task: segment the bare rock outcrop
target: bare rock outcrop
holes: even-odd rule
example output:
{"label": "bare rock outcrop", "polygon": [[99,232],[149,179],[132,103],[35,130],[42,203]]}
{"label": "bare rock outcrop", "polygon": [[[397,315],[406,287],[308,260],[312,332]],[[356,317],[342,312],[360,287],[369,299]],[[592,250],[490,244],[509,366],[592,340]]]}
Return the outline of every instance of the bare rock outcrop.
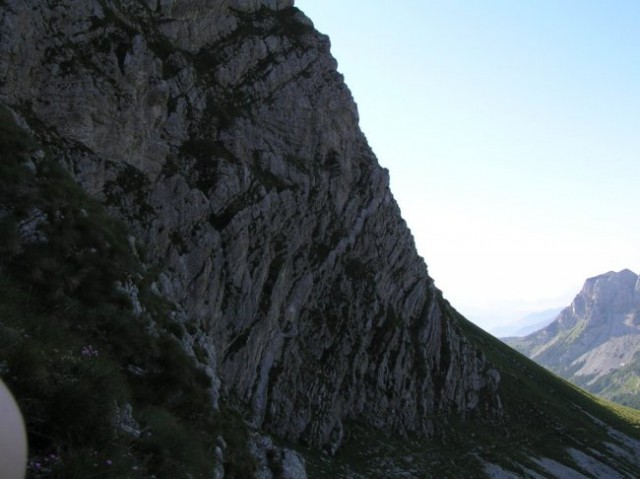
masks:
{"label": "bare rock outcrop", "polygon": [[500,417],[499,376],[479,351],[464,338],[430,277],[389,189],[388,173],[378,164],[358,126],[358,111],[329,51],[329,39],[315,31],[310,21],[287,0],[156,0],[139,1],[7,0],[0,7],[0,99],[20,115],[45,146],[61,153],[80,184],[128,223],[147,262],[162,268],[156,290],[179,305],[192,337],[185,342],[208,350],[209,367],[220,379],[220,394],[246,408],[257,427],[280,436],[336,450],[344,439],[346,420],[357,419],[395,433],[433,434],[435,416],[450,413]]}
{"label": "bare rock outcrop", "polygon": [[[638,361],[640,349],[640,280],[637,274],[629,270],[610,272],[586,280],[582,289],[576,296],[570,306],[564,309],[550,325],[525,337],[508,339],[508,343],[528,356],[562,376],[596,393],[600,393],[611,399],[619,400],[627,394],[636,395],[635,385],[638,379],[637,368],[633,363]],[[606,377],[620,371],[620,378]],[[625,399],[625,403],[636,404]]]}

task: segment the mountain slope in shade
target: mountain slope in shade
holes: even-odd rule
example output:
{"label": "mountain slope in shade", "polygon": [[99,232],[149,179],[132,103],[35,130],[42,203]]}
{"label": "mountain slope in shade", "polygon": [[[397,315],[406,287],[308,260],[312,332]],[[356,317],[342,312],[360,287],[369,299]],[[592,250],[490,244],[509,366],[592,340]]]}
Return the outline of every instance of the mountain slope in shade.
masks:
{"label": "mountain slope in shade", "polygon": [[640,402],[637,398],[640,382],[640,282],[637,274],[627,269],[617,272],[611,272],[588,279],[570,306],[564,309],[552,324],[523,338],[506,338],[505,342],[545,367],[592,392],[628,405],[640,406]]}
{"label": "mountain slope in shade", "polygon": [[[330,53],[329,42],[289,0],[3,0],[0,7],[0,372],[25,410],[31,443],[31,477],[302,479],[308,477],[597,477],[640,478],[640,413],[594,399],[467,322],[445,300],[430,277],[390,191],[388,172],[381,168],[359,128],[357,109]],[[56,464],[38,468],[55,452]]]}

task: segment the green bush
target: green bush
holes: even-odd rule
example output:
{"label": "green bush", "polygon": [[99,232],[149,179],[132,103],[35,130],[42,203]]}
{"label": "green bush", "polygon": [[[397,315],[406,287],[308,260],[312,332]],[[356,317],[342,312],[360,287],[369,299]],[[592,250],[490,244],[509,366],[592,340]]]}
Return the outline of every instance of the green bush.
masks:
{"label": "green bush", "polygon": [[257,466],[255,459],[248,449],[248,445],[250,438],[250,431],[242,417],[228,407],[223,404],[213,420],[213,430],[216,437],[219,435],[224,437],[227,445],[224,456],[225,477],[236,478],[254,478]]}
{"label": "green bush", "polygon": [[185,477],[190,474],[194,477],[200,477],[205,478],[211,476],[212,466],[211,461],[214,456],[212,439],[199,438],[199,433],[195,428],[191,428],[178,418],[165,409],[153,407],[143,411],[140,422],[144,429],[143,435],[137,446],[142,454],[153,459],[148,462],[148,470],[159,477],[174,478]]}
{"label": "green bush", "polygon": [[[199,368],[196,361],[185,352],[179,339],[186,329],[171,316],[171,305],[150,290],[157,272],[150,272],[131,251],[126,226],[109,216],[101,204],[87,196],[50,153],[28,164],[35,142],[14,123],[7,110],[0,107],[0,148],[4,155],[0,167],[0,375],[11,388],[25,416],[30,449],[29,477],[82,478],[136,478],[141,477],[192,478],[211,477],[215,458],[212,443],[214,435],[212,404],[209,396],[210,378]],[[151,435],[130,436],[117,428],[116,408],[131,404],[135,416]],[[130,298],[116,284],[135,281],[144,311],[136,316]],[[35,211],[39,214],[31,240],[26,241],[19,235],[19,224],[32,218]]]}

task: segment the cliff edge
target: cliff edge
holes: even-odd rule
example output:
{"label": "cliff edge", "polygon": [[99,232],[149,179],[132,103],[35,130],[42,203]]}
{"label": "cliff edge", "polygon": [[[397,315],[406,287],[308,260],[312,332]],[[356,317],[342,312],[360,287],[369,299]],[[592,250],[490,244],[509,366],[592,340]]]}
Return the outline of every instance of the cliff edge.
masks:
{"label": "cliff edge", "polygon": [[30,414],[28,429],[35,446],[29,469],[34,477],[84,477],[89,469],[99,477],[221,477],[302,478],[307,474],[317,477],[570,477],[638,477],[638,416],[597,402],[544,371],[459,316],[434,285],[389,189],[388,172],[379,166],[358,125],[357,107],[330,53],[330,41],[288,0],[5,0],[0,3],[0,144],[4,150],[0,178],[0,370]]}
{"label": "cliff edge", "polygon": [[388,173],[379,166],[358,126],[357,108],[329,52],[329,40],[315,31],[310,21],[289,2],[189,1],[91,1],[7,1],[1,9],[0,95],[46,145],[59,150],[66,165],[87,192],[107,204],[112,213],[127,221],[143,249],[147,263],[163,268],[157,286],[161,295],[179,305],[183,320],[196,325],[192,341],[207,343],[209,368],[219,377],[220,393],[249,409],[253,424],[282,437],[324,446],[333,451],[342,443],[345,419],[358,419],[396,433],[433,434],[432,418],[440,411],[499,416],[498,375],[443,312],[441,293],[435,288],[388,187]]}

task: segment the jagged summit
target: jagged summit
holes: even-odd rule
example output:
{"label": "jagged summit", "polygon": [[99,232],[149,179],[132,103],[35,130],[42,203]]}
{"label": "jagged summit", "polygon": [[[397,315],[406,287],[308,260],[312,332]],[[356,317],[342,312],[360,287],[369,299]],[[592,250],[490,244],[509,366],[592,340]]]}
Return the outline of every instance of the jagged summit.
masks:
{"label": "jagged summit", "polygon": [[[602,378],[634,363],[636,354],[640,349],[640,283],[638,275],[628,269],[617,272],[610,272],[587,279],[580,293],[576,296],[571,305],[563,310],[555,321],[545,328],[522,338],[506,340],[512,345],[533,359],[563,376],[587,387],[594,392],[603,392],[603,383]],[[612,393],[607,397],[615,397]]]}
{"label": "jagged summit", "polygon": [[625,268],[618,272],[612,271],[595,276],[587,279],[586,282],[590,282],[599,281],[605,278],[615,277],[619,278],[624,276],[628,277],[631,275],[638,276],[634,272],[629,269]]}
{"label": "jagged summit", "polygon": [[612,296],[629,294],[629,290],[633,290],[637,285],[638,275],[628,269],[624,269],[618,272],[611,271],[604,274],[587,279],[581,291],[578,296],[582,296],[586,298],[592,296],[592,301],[610,301]]}

